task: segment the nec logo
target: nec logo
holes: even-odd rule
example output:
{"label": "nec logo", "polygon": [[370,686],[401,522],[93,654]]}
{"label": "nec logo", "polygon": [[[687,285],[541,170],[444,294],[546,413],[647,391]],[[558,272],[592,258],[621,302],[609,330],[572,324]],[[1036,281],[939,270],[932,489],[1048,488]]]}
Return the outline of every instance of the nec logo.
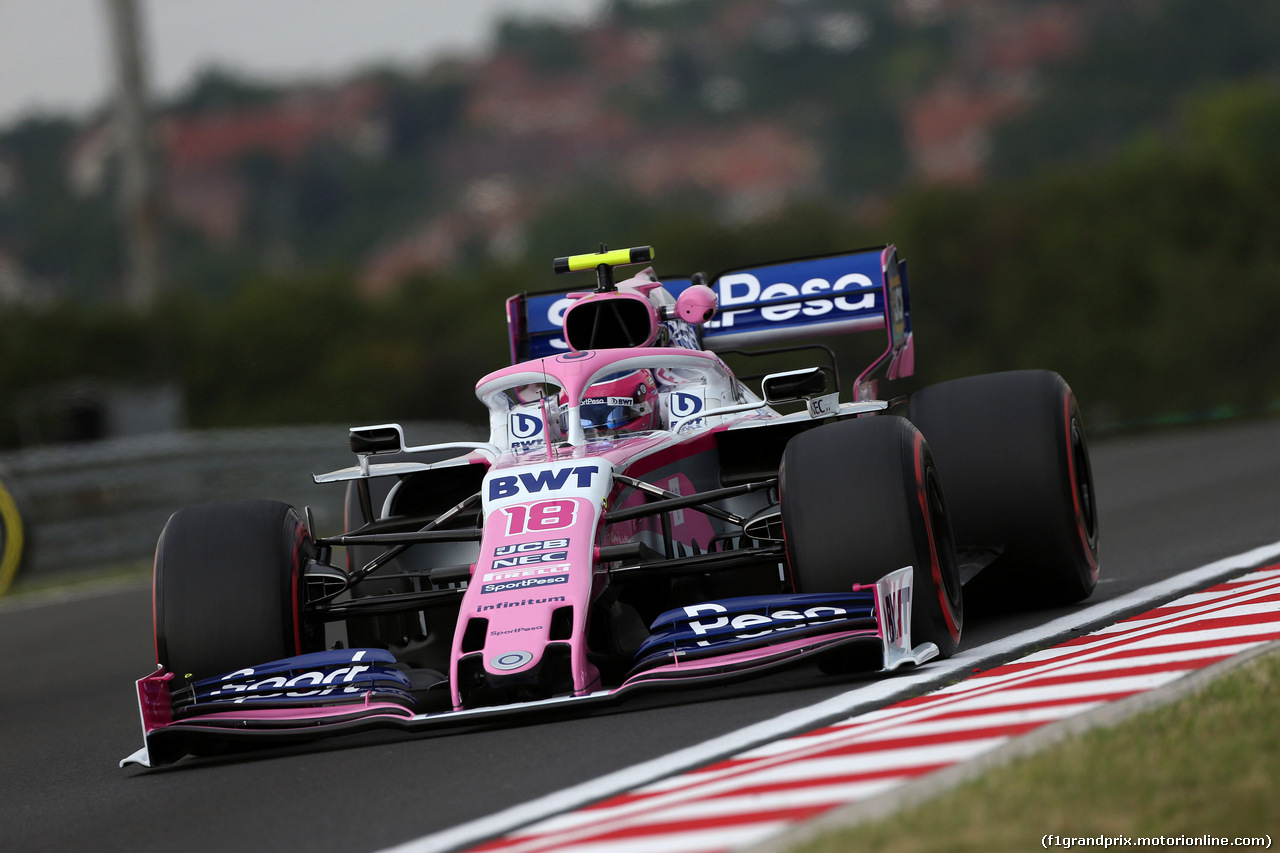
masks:
{"label": "nec logo", "polygon": [[491,569],[500,569],[531,565],[542,563],[561,562],[568,559],[568,551],[557,551],[538,554],[526,554],[512,557],[498,558],[492,561]]}
{"label": "nec logo", "polygon": [[513,413],[510,417],[510,429],[512,437],[516,439],[530,439],[540,434],[543,426],[541,419],[532,415],[523,413]]}
{"label": "nec logo", "polygon": [[698,395],[682,392],[672,393],[670,400],[670,409],[672,416],[682,419],[695,415],[703,409],[703,401]]}
{"label": "nec logo", "polygon": [[811,418],[820,418],[833,416],[839,414],[839,410],[838,394],[831,394],[824,396],[813,398],[806,401],[807,409]]}
{"label": "nec logo", "polygon": [[523,492],[532,494],[545,491],[556,492],[568,485],[578,488],[589,488],[592,484],[592,478],[601,471],[598,465],[583,465],[585,466],[568,467],[555,471],[546,470],[492,478],[489,484],[489,501],[516,496]]}

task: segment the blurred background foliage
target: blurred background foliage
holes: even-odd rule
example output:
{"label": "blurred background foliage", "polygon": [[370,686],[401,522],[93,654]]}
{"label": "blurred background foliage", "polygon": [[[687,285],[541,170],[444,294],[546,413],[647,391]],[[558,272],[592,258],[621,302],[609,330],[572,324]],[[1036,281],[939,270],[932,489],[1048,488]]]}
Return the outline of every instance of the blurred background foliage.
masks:
{"label": "blurred background foliage", "polygon": [[[893,242],[910,265],[919,383],[1023,366],[1055,369],[1070,381],[1095,427],[1222,405],[1257,412],[1280,401],[1280,5],[1242,0],[1170,0],[1093,5],[1078,48],[1038,67],[1023,105],[989,127],[980,176],[930,181],[912,161],[906,103],[960,81],[977,86],[963,22],[944,15],[908,20],[884,3],[749,4],[793,15],[801,8],[861,15],[832,20],[831,42],[860,49],[818,51],[784,28],[756,38],[703,44],[693,39],[728,3],[613,3],[605,22],[585,32],[542,21],[508,21],[498,34],[495,53],[531,70],[521,87],[585,74],[602,29],[665,38],[655,77],[606,89],[631,120],[694,137],[765,117],[816,145],[822,165],[801,190],[747,216],[727,212],[724,193],[695,181],[652,195],[626,180],[611,148],[572,153],[572,168],[548,173],[549,192],[533,179],[562,149],[519,167],[522,152],[550,144],[546,133],[510,139],[475,119],[475,77],[444,65],[416,78],[390,70],[369,77],[383,94],[377,156],[321,141],[291,159],[254,152],[229,165],[242,201],[235,238],[219,240],[176,218],[168,225],[166,261],[172,283],[152,310],[139,313],[116,304],[123,261],[109,172],[94,193],[76,193],[64,178],[69,150],[85,130],[71,120],[32,120],[0,134],[0,157],[21,175],[0,197],[0,261],[21,268],[29,297],[0,302],[0,447],[23,443],[19,409],[43,389],[89,377],[106,382],[177,385],[192,427],[433,419],[484,420],[471,392],[477,378],[507,362],[503,299],[516,292],[557,287],[550,258],[608,244],[656,246],[658,273],[676,275]],[[407,267],[390,286],[370,286],[369,254],[417,221],[451,226],[448,262]],[[214,72],[164,113],[170,118],[269,107],[286,93]],[[516,239],[494,242],[507,221],[456,218],[485,184],[485,168],[502,177],[498,201],[525,212]],[[498,166],[474,166],[476,151],[491,143]]]}

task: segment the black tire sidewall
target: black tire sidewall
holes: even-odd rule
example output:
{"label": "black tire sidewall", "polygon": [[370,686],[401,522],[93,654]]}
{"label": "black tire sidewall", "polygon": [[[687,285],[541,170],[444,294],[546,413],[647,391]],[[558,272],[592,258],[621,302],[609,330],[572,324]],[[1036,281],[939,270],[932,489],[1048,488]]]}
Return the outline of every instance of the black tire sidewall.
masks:
{"label": "black tire sidewall", "polygon": [[[1096,497],[1078,405],[1066,381],[1052,371],[1015,371],[977,376],[929,386],[913,395],[908,416],[922,430],[936,457],[950,511],[958,548],[1001,548],[1001,556],[968,586],[971,595],[1000,604],[1067,604],[1089,596],[1098,577]],[[1093,510],[1088,524],[1080,492],[1081,483],[1088,484]],[[1073,448],[1073,429],[1079,432]]]}
{"label": "black tire sidewall", "polygon": [[298,512],[287,504],[271,501],[244,501],[194,506],[179,511],[170,518],[157,544],[153,591],[157,662],[181,681],[205,678],[299,654],[313,645],[302,621],[301,571],[315,550]]}
{"label": "black tire sidewall", "polygon": [[913,470],[908,486],[915,491],[916,505],[912,508],[913,532],[916,537],[916,552],[922,558],[913,563],[912,639],[914,643],[929,641],[936,644],[945,657],[957,651],[963,626],[964,602],[949,515],[936,466],[926,440],[918,430],[911,428]]}
{"label": "black tire sidewall", "polygon": [[[901,417],[879,416],[838,422],[799,434],[788,444],[778,476],[787,556],[796,593],[845,592],[854,584],[870,584],[904,566],[913,565],[912,642],[934,642],[945,656],[957,650],[963,623],[963,602],[943,495],[928,446],[918,430]],[[930,514],[931,501],[938,512]]]}

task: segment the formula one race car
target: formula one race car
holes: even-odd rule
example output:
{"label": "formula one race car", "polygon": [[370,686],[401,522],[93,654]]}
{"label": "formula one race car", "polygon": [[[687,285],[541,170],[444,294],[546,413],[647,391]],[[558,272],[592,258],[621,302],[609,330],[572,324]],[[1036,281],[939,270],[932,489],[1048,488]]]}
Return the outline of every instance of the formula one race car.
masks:
{"label": "formula one race car", "polygon": [[[913,373],[914,351],[906,265],[891,246],[660,282],[652,268],[615,282],[615,267],[650,262],[648,247],[558,258],[554,270],[596,272],[595,290],[515,295],[506,304],[513,364],[481,378],[475,392],[489,412],[490,440],[411,447],[396,423],[351,429],[356,466],[314,477],[348,489],[345,533],[319,537],[308,512],[265,500],[185,508],[171,516],[158,541],[153,579],[157,672],[137,682],[146,746],[123,762],[152,766],[251,742],[274,743],[379,727],[419,730],[611,700],[642,689],[738,678],[813,659],[824,672],[887,671],[952,654],[960,643],[966,586],[1028,606],[1074,602],[1090,595],[1098,576],[1096,507],[1083,426],[1072,392],[1058,375],[1043,370],[984,375],[929,386],[906,403],[879,398],[878,385]],[[826,346],[738,347],[875,329],[887,330],[887,349],[852,382],[852,399],[841,401],[838,363]],[[823,352],[822,365],[764,374],[757,394],[720,358],[796,353]]]}

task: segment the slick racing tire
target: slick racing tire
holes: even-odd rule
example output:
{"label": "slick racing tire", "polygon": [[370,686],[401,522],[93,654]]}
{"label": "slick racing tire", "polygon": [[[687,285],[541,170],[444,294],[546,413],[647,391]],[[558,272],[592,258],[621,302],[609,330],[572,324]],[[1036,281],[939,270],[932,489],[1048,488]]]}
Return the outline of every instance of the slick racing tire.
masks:
{"label": "slick racing tire", "polygon": [[24,552],[24,524],[17,502],[3,480],[0,478],[0,595],[3,595],[13,581],[21,565]]}
{"label": "slick racing tire", "polygon": [[924,433],[934,453],[943,482],[958,548],[998,548],[1001,554],[966,587],[971,599],[1000,610],[1021,606],[1059,606],[1079,601],[1091,595],[1098,578],[1098,525],[1096,499],[1083,423],[1074,396],[1066,382],[1055,372],[1034,370],[981,375],[928,386],[915,394],[909,404],[909,418]]}
{"label": "slick racing tire", "polygon": [[153,597],[157,661],[182,684],[319,649],[324,641],[313,626],[309,631],[302,622],[302,571],[315,549],[306,528],[294,507],[278,502],[261,500],[206,504],[182,509],[170,517],[159,539],[155,559]]}
{"label": "slick racing tire", "polygon": [[778,477],[787,556],[796,593],[847,592],[853,584],[871,584],[898,568],[913,566],[911,643],[933,642],[944,658],[956,652],[962,631],[964,604],[946,504],[935,464],[921,433],[902,417],[880,416],[846,420],[803,432],[791,439],[784,452]]}

